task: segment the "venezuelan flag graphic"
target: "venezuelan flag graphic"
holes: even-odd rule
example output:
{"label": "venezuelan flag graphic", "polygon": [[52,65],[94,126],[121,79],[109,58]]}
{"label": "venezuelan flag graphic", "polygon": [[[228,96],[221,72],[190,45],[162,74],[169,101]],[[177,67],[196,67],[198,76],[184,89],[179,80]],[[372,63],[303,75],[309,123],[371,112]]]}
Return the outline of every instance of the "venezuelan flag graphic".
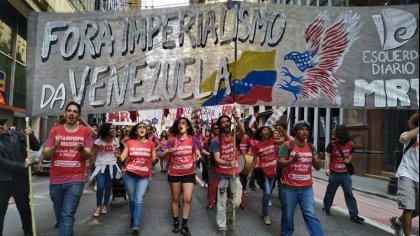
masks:
{"label": "venezuelan flag graphic", "polygon": [[[207,100],[203,101],[202,105],[205,106],[228,104],[236,102],[241,104],[254,105],[259,101],[270,102],[272,101],[272,90],[277,78],[277,73],[275,67],[275,58],[276,51],[264,52],[247,51],[243,52],[239,60],[228,64],[228,69],[231,75],[231,95],[226,95],[226,89],[222,84],[217,94],[208,98]],[[216,79],[216,71],[203,84],[202,91],[211,91]]]}

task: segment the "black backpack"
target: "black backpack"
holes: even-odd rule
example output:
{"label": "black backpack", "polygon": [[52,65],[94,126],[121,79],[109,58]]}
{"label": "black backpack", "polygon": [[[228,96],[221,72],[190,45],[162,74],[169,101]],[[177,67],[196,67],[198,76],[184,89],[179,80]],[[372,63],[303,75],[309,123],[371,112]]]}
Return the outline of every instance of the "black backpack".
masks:
{"label": "black backpack", "polygon": [[399,153],[396,159],[395,158],[394,167],[394,173],[396,173],[401,162],[403,157],[405,154],[414,143],[416,142],[417,138],[416,136],[415,138],[411,139],[409,143],[404,150],[403,153]]}

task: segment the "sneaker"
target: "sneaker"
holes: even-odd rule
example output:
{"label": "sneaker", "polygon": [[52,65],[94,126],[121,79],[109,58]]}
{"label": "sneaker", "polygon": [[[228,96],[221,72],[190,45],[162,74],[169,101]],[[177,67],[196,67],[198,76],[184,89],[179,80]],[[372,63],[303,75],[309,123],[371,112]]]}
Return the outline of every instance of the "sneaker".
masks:
{"label": "sneaker", "polygon": [[219,230],[217,236],[226,236],[226,230]]}
{"label": "sneaker", "polygon": [[332,216],[331,215],[331,214],[330,210],[328,210],[324,208],[322,208],[322,211],[324,215]]}
{"label": "sneaker", "polygon": [[397,220],[398,217],[394,216],[389,219],[389,220],[391,224],[391,226],[394,230],[396,236],[404,236],[402,224],[399,222]]}
{"label": "sneaker", "polygon": [[55,222],[57,223],[54,225],[54,228],[59,228],[59,222]]}
{"label": "sneaker", "polygon": [[350,217],[350,220],[356,223],[363,224],[364,220],[364,218],[360,217],[357,215]]}
{"label": "sneaker", "polygon": [[207,206],[207,210],[211,210],[215,207],[212,205],[208,204]]}
{"label": "sneaker", "polygon": [[182,234],[180,235],[187,236],[191,236],[191,232],[190,234],[189,230],[187,226],[183,226],[181,229],[180,233]]}
{"label": "sneaker", "polygon": [[132,235],[139,235],[139,229],[137,228],[133,228],[132,231]]}
{"label": "sneaker", "polygon": [[267,225],[271,225],[271,220],[269,216],[265,216],[264,219],[264,224]]}
{"label": "sneaker", "polygon": [[206,182],[204,186],[206,188],[208,188],[208,184]]}
{"label": "sneaker", "polygon": [[272,206],[272,203],[270,199],[268,205],[271,206]]}

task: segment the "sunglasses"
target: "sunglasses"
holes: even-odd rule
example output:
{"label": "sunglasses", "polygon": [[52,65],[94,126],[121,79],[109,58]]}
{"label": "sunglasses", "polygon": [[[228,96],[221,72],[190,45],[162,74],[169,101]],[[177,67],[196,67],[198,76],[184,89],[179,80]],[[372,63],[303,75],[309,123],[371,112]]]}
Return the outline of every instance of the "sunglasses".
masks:
{"label": "sunglasses", "polygon": [[215,127],[212,129],[216,130],[219,130],[219,127]]}
{"label": "sunglasses", "polygon": [[6,121],[0,121],[0,126],[2,126],[6,124]]}

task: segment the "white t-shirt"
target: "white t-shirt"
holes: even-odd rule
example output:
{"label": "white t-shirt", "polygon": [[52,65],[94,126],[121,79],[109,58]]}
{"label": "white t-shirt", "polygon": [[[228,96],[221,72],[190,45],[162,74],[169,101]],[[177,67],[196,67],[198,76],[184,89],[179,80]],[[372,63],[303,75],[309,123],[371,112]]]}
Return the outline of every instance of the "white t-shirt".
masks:
{"label": "white t-shirt", "polygon": [[[410,147],[404,155],[402,159],[398,169],[396,173],[396,177],[399,177],[403,176],[411,179],[416,182],[419,182],[419,134],[417,134],[417,139],[415,143]],[[404,144],[404,150],[410,142],[410,140],[406,141],[408,142],[400,142]],[[404,132],[400,137],[400,141],[403,135],[408,132]]]}
{"label": "white t-shirt", "polygon": [[99,138],[100,139],[95,140],[94,145],[98,145],[98,152],[97,157],[95,163],[96,166],[105,165],[115,165],[117,160],[117,159],[114,154],[114,152],[118,149],[119,145],[118,141],[115,139],[113,139],[112,143],[107,143],[103,140]]}

